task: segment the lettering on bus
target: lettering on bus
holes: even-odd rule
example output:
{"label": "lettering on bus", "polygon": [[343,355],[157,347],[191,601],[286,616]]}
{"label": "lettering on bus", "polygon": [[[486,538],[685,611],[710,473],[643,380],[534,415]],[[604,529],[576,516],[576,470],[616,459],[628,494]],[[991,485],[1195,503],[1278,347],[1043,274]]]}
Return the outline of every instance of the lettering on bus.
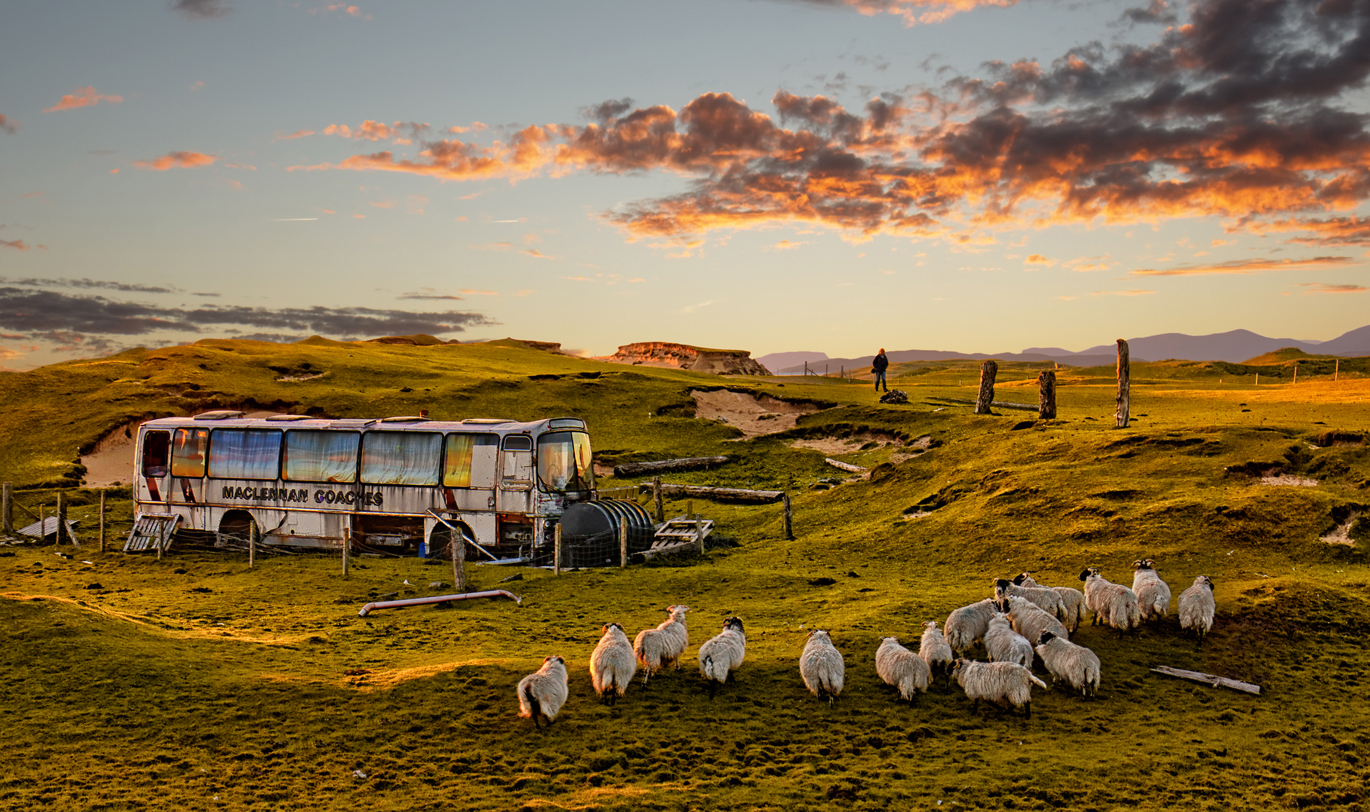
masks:
{"label": "lettering on bus", "polygon": [[301,503],[334,504],[355,505],[360,504],[368,506],[379,507],[383,506],[383,494],[375,492],[367,492],[297,489],[231,486],[225,485],[221,492],[221,499],[228,500],[267,501],[276,502]]}

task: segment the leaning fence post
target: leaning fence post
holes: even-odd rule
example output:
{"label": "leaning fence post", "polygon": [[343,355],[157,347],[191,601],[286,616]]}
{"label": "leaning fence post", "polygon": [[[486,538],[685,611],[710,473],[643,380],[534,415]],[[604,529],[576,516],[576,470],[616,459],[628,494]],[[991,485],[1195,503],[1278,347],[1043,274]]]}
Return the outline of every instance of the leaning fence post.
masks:
{"label": "leaning fence post", "polygon": [[98,529],[99,535],[99,548],[101,553],[106,552],[106,492],[102,490],[100,494],[99,515]]}
{"label": "leaning fence post", "polygon": [[620,568],[626,567],[628,560],[628,527],[626,519],[620,517],[619,526],[620,564]]}
{"label": "leaning fence post", "polygon": [[787,540],[795,540],[792,527],[792,508],[790,498],[788,494],[782,495],[783,509],[783,526],[784,538]]}
{"label": "leaning fence post", "polygon": [[349,558],[351,542],[351,532],[350,528],[345,528],[343,532],[342,567],[344,576],[349,575]]}
{"label": "leaning fence post", "polygon": [[255,568],[255,549],[257,545],[259,529],[255,521],[251,521],[249,524],[248,542],[249,546],[249,568]]}
{"label": "leaning fence post", "polygon": [[14,535],[13,518],[13,503],[12,482],[3,482],[3,503],[0,510],[3,514],[3,533],[8,536]]}
{"label": "leaning fence post", "polygon": [[1127,428],[1129,420],[1130,378],[1129,349],[1127,342],[1122,339],[1117,339],[1117,395],[1116,428]]}
{"label": "leaning fence post", "polygon": [[997,374],[997,362],[991,359],[982,362],[979,392],[974,414],[992,414],[991,408],[993,403],[995,379]]}
{"label": "leaning fence post", "polygon": [[57,494],[57,526],[55,538],[55,544],[60,545],[63,543],[67,536],[65,523],[67,514],[66,497],[64,492],[60,491]]}
{"label": "leaning fence post", "polygon": [[562,526],[559,522],[554,529],[554,554],[553,567],[554,575],[560,575],[562,557],[563,535]]}
{"label": "leaning fence post", "polygon": [[456,534],[450,538],[451,559],[453,568],[454,590],[463,593],[467,591],[464,568],[465,560],[465,536],[459,529]]}
{"label": "leaning fence post", "polygon": [[654,519],[656,523],[660,523],[664,522],[664,510],[660,476],[653,477],[652,483],[654,506]]}
{"label": "leaning fence post", "polygon": [[1054,370],[1044,370],[1039,373],[1039,419],[1055,419],[1057,415],[1056,396],[1056,376]]}

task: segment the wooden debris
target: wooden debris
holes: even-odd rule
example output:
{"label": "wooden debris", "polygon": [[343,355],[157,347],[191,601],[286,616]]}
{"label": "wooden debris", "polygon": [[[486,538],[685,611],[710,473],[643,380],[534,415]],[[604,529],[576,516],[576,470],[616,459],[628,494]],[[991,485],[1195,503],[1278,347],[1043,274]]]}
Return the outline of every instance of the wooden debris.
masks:
{"label": "wooden debris", "polygon": [[[665,496],[691,498],[707,498],[722,501],[764,503],[780,501],[784,494],[780,491],[768,491],[661,483],[658,492]],[[650,492],[654,485],[650,483],[644,483],[638,487],[645,492]]]}
{"label": "wooden debris", "polygon": [[714,524],[712,520],[682,516],[663,523],[655,532],[653,543],[649,549],[635,554],[631,557],[632,563],[639,563],[657,556],[680,552],[695,551],[702,552],[703,539],[711,534]]}
{"label": "wooden debris", "polygon": [[1261,686],[1223,677],[1165,666],[1157,666],[1150,670],[1167,675],[1204,683],[1219,687],[1225,687],[1258,695],[1262,692]]}
{"label": "wooden debris", "polygon": [[726,456],[710,456],[706,457],[682,458],[648,462],[626,463],[614,467],[614,476],[634,476],[665,471],[677,471],[702,469],[726,463],[731,459]]}
{"label": "wooden debris", "polygon": [[830,458],[825,458],[826,463],[840,469],[853,473],[862,474],[868,472],[867,468],[857,465]]}

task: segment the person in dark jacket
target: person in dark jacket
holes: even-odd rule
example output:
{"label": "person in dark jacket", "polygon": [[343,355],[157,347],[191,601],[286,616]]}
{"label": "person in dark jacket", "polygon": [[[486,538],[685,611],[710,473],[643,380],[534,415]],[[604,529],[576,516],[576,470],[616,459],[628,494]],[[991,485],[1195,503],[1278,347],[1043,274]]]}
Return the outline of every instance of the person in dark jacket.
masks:
{"label": "person in dark jacket", "polygon": [[888,359],[885,353],[885,349],[881,348],[878,354],[874,357],[873,362],[872,370],[875,376],[875,388],[877,392],[882,389],[887,392],[889,391],[886,384],[886,373],[889,363]]}

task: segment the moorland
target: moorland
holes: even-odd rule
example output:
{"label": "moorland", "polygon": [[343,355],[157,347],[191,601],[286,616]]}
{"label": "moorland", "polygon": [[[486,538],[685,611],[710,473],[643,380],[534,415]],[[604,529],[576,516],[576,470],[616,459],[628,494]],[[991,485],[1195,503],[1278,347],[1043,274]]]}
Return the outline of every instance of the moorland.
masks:
{"label": "moorland", "polygon": [[[0,374],[0,475],[29,510],[66,498],[84,545],[0,545],[0,703],[7,767],[0,777],[0,809],[152,809],[1360,809],[1366,804],[1370,610],[1369,359],[1328,359],[1283,352],[1237,364],[1189,362],[1133,364],[1130,427],[1115,427],[1113,368],[1058,369],[1059,418],[1043,422],[1027,411],[971,414],[979,365],[947,362],[895,364],[889,384],[908,393],[908,404],[879,404],[866,379],[728,377],[579,360],[514,342],[383,344],[311,340],[292,345],[218,339]],[[103,553],[93,541],[100,491],[84,486],[81,460],[133,420],[229,407],[371,418],[428,410],[433,418],[582,416],[589,423],[598,465],[726,453],[726,466],[668,476],[669,481],[782,490],[793,496],[795,540],[786,540],[776,505],[693,504],[717,524],[709,549],[623,568],[570,571],[467,565],[470,589],[510,588],[524,598],[358,614],[376,596],[437,594],[451,574],[415,558],[360,558],[345,577],[336,556],[265,555],[250,569],[245,554],[175,545],[163,560],[118,551],[133,515],[127,486],[106,488],[111,542]],[[1175,616],[1129,634],[1086,624],[1074,638],[1100,655],[1104,679],[1097,699],[1037,688],[1031,715],[972,705],[958,689],[939,685],[910,705],[874,676],[873,653],[884,635],[915,643],[923,623],[990,594],[993,579],[1031,570],[1042,583],[1073,586],[1085,566],[1130,584],[1130,562],[1149,556],[1177,594],[1199,574],[1215,580],[1218,618],[1203,645],[1181,633]],[[688,604],[691,644],[681,669],[636,685],[612,708],[593,698],[585,664],[603,623],[617,620],[631,634],[665,620],[664,606]],[[551,653],[567,659],[571,697],[550,729],[516,718],[515,684]],[[748,657],[733,681],[710,699],[692,654],[729,614],[746,619]],[[826,628],[847,660],[847,689],[831,705],[805,693],[796,664],[808,630]],[[804,407],[792,426],[756,435],[703,408],[694,393],[725,391]],[[1039,363],[1000,366],[997,400],[1036,404]],[[1260,684],[1259,696],[1158,675],[1161,664]],[[826,456],[870,469],[856,476],[825,463]],[[606,474],[600,487],[636,484]]]}

